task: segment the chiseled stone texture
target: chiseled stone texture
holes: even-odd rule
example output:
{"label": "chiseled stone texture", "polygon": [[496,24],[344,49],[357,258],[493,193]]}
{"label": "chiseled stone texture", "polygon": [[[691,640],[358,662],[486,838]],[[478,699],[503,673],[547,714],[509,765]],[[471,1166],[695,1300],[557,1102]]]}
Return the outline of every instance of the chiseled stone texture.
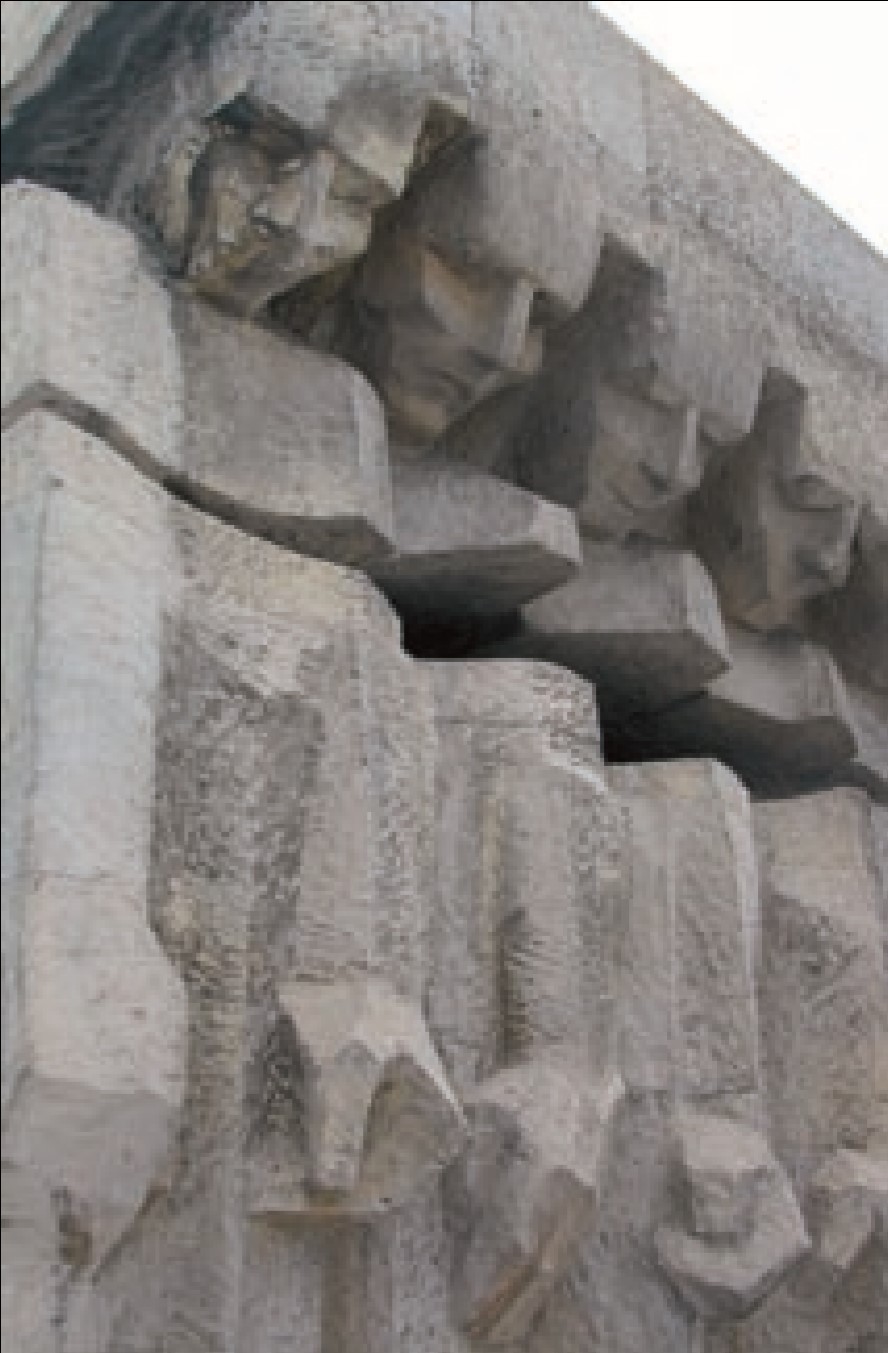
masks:
{"label": "chiseled stone texture", "polygon": [[137,242],[131,234],[63,195],[25,182],[14,182],[2,188],[2,253],[5,284],[3,309],[2,396],[4,425],[32,409],[51,408],[118,446],[141,464],[173,469],[179,465],[182,379],[168,293],[145,269]]}
{"label": "chiseled stone texture", "polygon": [[594,548],[586,540],[582,568],[571,580],[522,607],[519,627],[490,646],[493,653],[532,657],[562,664],[594,682],[602,708],[635,715],[667,706],[700,692],[729,665],[728,647],[717,596],[707,573],[693,554],[642,545],[632,549]]}
{"label": "chiseled stone texture", "polygon": [[3,4],[3,339],[2,1338],[15,1353],[869,1353],[888,1347],[888,272],[881,259],[585,3],[198,0],[190,3]]}
{"label": "chiseled stone texture", "polygon": [[371,566],[372,577],[403,613],[427,617],[454,617],[502,614],[566,581],[580,568],[581,546],[574,513],[471,466],[446,461],[402,462],[392,464],[394,554]]}
{"label": "chiseled stone texture", "polygon": [[46,412],[27,415],[3,435],[3,1206],[4,1234],[3,1338],[24,1353],[36,1353],[55,1344],[54,1326],[70,1295],[70,1338],[90,1345],[89,1313],[80,1306],[98,1270],[126,1237],[153,1192],[166,1187],[186,1088],[186,1005],[183,985],[149,926],[150,827],[160,647],[168,551],[163,494],[89,435]]}

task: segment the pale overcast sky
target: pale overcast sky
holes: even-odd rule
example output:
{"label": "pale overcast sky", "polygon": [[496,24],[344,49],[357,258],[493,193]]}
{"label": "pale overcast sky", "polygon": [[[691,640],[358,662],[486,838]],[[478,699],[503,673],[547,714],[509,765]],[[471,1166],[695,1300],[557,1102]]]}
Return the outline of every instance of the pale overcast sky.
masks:
{"label": "pale overcast sky", "polygon": [[845,220],[882,253],[888,255],[888,4],[877,0],[860,3],[727,3],[723,2],[602,3],[595,5]]}

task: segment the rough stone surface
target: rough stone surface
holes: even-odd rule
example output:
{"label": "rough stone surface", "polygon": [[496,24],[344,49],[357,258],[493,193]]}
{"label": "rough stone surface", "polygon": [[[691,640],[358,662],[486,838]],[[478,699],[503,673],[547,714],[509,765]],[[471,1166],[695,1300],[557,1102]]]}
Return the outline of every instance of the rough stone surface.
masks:
{"label": "rough stone surface", "polygon": [[883,260],[584,3],[228,2],[3,4],[2,1339],[16,1353],[760,1353],[883,1353],[888,1325],[888,275]]}
{"label": "rough stone surface", "polygon": [[375,580],[402,611],[419,616],[502,615],[534,597],[557,587],[580,568],[581,544],[574,516],[569,510],[470,466],[443,461],[394,464],[392,477],[394,553],[371,569]]}
{"label": "rough stone surface", "polygon": [[728,665],[727,641],[715,591],[706,572],[691,553],[644,547],[620,550],[590,548],[587,541],[581,572],[562,586],[522,608],[519,627],[496,643],[492,651],[557,661],[594,682],[603,707],[623,713],[657,709],[699,692]]}
{"label": "rough stone surface", "polygon": [[670,1224],[659,1227],[655,1240],[660,1261],[676,1286],[705,1318],[737,1317],[756,1307],[810,1248],[800,1209],[785,1174],[757,1132],[726,1120],[698,1113],[684,1116],[678,1130],[681,1164],[690,1194],[691,1214],[687,1231]]}
{"label": "rough stone surface", "polygon": [[883,740],[881,718],[860,700],[855,704],[830,653],[818,645],[789,634],[767,636],[729,626],[727,643],[730,665],[688,700],[671,703],[653,719],[637,719],[629,737],[634,755],[713,755],[736,768],[748,785],[759,793],[787,793],[822,784],[869,781],[871,789],[878,788],[879,743]]}
{"label": "rough stone surface", "polygon": [[182,379],[168,293],[144,268],[137,242],[128,232],[60,194],[21,181],[2,186],[2,255],[5,280],[2,337],[2,401],[4,426],[34,409],[50,408],[123,450],[141,465],[176,469],[179,463]]}

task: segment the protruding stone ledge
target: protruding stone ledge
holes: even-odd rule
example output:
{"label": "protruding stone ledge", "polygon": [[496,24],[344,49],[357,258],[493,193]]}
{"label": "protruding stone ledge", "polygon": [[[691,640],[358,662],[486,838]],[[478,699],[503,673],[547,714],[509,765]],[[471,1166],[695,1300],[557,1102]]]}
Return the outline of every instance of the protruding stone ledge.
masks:
{"label": "protruding stone ledge", "polygon": [[206,305],[181,298],[175,308],[174,319],[183,373],[181,451],[168,476],[172,486],[211,512],[259,535],[295,550],[346,564],[361,565],[390,553],[393,530],[386,424],[381,402],[361,375],[338,359],[272,335],[247,322],[223,315]]}
{"label": "protruding stone ledge", "polygon": [[858,778],[854,759],[860,746],[858,728],[842,677],[826,650],[791,635],[763,636],[731,627],[728,632],[731,666],[707,685],[705,690],[648,718],[638,718],[620,730],[621,754],[670,756],[683,755],[709,755],[726,762],[755,793],[787,793]]}
{"label": "protruding stone ledge", "polygon": [[715,593],[706,571],[691,554],[653,549],[587,550],[581,570],[573,579],[522,609],[520,629],[491,648],[493,654],[532,657],[565,665],[594,683],[605,716],[621,716],[640,710],[657,710],[702,689],[729,665],[727,644]]}
{"label": "protruding stone ledge", "polygon": [[394,554],[368,569],[376,582],[402,611],[424,617],[466,617],[503,614],[565,582],[579,567],[581,550],[575,519],[571,511],[468,466],[453,463],[427,461],[415,464],[393,463]]}

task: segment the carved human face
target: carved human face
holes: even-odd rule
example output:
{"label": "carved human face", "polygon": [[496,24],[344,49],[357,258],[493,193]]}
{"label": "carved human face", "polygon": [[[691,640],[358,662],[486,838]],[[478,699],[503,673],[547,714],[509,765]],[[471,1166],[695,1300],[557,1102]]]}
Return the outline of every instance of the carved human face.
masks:
{"label": "carved human face", "polygon": [[355,337],[355,358],[384,394],[395,433],[413,441],[432,441],[473,405],[505,385],[533,372],[539,360],[538,341],[529,327],[533,289],[524,279],[475,275],[458,268],[412,238],[399,234],[382,243],[368,260],[359,283],[360,309],[359,329]]}
{"label": "carved human face", "polygon": [[604,379],[596,387],[594,440],[588,452],[588,489],[579,511],[584,527],[609,533],[645,529],[653,515],[684,498],[698,486],[703,472],[697,433],[697,410],[685,403],[671,407],[635,393],[631,393]]}
{"label": "carved human face", "polygon": [[364,252],[369,239],[374,191],[353,168],[329,149],[319,148],[280,160],[243,137],[231,135],[212,140],[195,168],[190,185],[191,217],[187,271],[198,290],[211,294],[240,311],[251,314],[261,309],[270,299],[310,277],[335,268]]}

